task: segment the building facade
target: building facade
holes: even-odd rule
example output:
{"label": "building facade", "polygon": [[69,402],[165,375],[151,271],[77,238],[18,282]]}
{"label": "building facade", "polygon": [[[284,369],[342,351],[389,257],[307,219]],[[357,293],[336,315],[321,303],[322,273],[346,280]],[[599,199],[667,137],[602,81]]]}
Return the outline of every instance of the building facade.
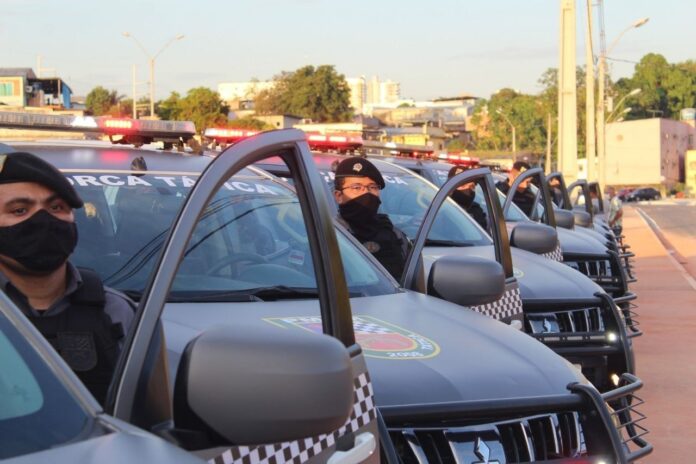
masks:
{"label": "building facade", "polygon": [[688,122],[655,118],[607,124],[606,133],[606,185],[629,186],[663,186],[666,191],[674,189],[677,184],[685,181],[684,165],[687,150],[695,148],[696,128]]}

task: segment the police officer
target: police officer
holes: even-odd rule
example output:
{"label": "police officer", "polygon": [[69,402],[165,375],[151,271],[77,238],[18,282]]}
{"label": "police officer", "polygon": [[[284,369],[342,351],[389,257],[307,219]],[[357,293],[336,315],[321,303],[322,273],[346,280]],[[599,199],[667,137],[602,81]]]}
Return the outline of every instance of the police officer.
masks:
{"label": "police officer", "polygon": [[85,269],[78,269],[67,260],[77,245],[78,234],[72,209],[83,207],[83,201],[65,177],[52,165],[29,153],[17,152],[0,156],[0,288],[9,296],[56,349],[99,401],[103,403],[125,333],[134,318],[134,304],[120,293],[104,287],[96,273]]}
{"label": "police officer", "polygon": [[399,280],[403,272],[410,247],[410,243],[406,235],[394,226],[387,215],[377,213],[380,203],[380,192],[385,186],[385,182],[380,172],[370,161],[360,157],[351,157],[343,160],[336,166],[334,185],[334,195],[339,207],[339,220],[377,259],[390,273],[395,279]]}
{"label": "police officer", "polygon": [[[486,215],[482,208],[475,200],[476,191],[475,193],[476,182],[469,182],[459,186],[451,195],[452,199],[461,207],[486,231],[488,226]],[[453,166],[448,173],[448,179],[449,179],[465,171],[466,168],[459,166]]]}
{"label": "police officer", "polygon": [[[534,194],[530,188],[531,178],[528,178],[519,184],[514,196],[513,201],[527,216],[531,216],[535,198]],[[506,181],[501,181],[496,184],[496,187],[506,195],[510,195],[510,189],[516,178],[521,174],[531,168],[529,164],[523,161],[516,161],[513,165]]]}

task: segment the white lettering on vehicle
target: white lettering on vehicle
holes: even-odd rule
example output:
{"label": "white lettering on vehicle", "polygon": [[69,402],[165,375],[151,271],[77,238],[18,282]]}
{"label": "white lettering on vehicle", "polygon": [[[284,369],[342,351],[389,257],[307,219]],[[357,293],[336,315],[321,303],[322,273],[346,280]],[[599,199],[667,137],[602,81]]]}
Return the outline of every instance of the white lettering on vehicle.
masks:
{"label": "white lettering on vehicle", "polygon": [[190,178],[186,176],[182,176],[182,185],[185,187],[191,187],[195,184],[195,180]]}
{"label": "white lettering on vehicle", "polygon": [[93,185],[96,186],[101,186],[101,185],[96,179],[96,177],[92,176],[87,176],[80,175],[78,176],[74,176],[74,180],[76,181],[78,185],[83,186]]}
{"label": "white lettering on vehicle", "polygon": [[156,176],[153,178],[164,181],[168,186],[172,187],[176,187],[176,183],[174,181],[175,177],[168,177],[160,176]]}
{"label": "white lettering on vehicle", "polygon": [[[113,187],[130,186],[149,186],[158,185],[153,179],[160,181],[170,187],[178,187],[191,188],[195,183],[197,179],[185,176],[180,177],[170,176],[152,176],[148,181],[139,176],[127,175],[129,176],[107,175],[94,176],[90,175],[75,175],[66,177],[70,184],[82,187],[94,186],[98,187],[109,186]],[[231,191],[237,191],[272,195],[276,196],[281,194],[268,186],[255,183],[251,183],[239,181],[229,181],[224,184],[224,188]]]}
{"label": "white lettering on vehicle", "polygon": [[402,178],[398,176],[391,176],[383,175],[383,177],[386,183],[395,184],[399,184],[408,185],[408,183]]}
{"label": "white lettering on vehicle", "polygon": [[109,186],[122,186],[126,183],[117,176],[108,175],[104,175],[99,177],[99,181],[103,184]]}

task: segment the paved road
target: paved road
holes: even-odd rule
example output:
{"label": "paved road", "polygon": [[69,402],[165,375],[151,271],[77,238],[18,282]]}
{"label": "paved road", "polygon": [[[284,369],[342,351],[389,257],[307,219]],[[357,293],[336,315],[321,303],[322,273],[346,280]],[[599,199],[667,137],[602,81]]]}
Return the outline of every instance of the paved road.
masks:
{"label": "paved road", "polygon": [[665,202],[625,206],[624,233],[636,256],[636,270],[638,281],[630,286],[638,295],[638,315],[644,335],[634,340],[638,376],[646,383],[639,394],[646,402],[641,409],[648,417],[646,423],[651,432],[647,437],[656,450],[640,463],[696,462],[696,280],[693,266],[696,262],[696,204]]}
{"label": "paved road", "polygon": [[689,272],[692,276],[696,277],[696,200],[676,201],[672,200],[661,201],[635,205],[634,207],[646,214],[648,218],[652,219],[658,228],[658,232],[662,234],[673,250],[675,257]]}

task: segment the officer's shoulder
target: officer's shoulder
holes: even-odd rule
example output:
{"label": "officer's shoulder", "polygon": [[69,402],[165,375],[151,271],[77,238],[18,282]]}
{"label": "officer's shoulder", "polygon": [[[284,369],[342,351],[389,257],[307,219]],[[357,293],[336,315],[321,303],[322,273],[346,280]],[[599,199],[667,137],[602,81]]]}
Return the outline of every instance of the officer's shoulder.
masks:
{"label": "officer's shoulder", "polygon": [[115,289],[104,286],[105,300],[105,307],[117,310],[121,308],[133,312],[137,307],[136,303],[124,293]]}

